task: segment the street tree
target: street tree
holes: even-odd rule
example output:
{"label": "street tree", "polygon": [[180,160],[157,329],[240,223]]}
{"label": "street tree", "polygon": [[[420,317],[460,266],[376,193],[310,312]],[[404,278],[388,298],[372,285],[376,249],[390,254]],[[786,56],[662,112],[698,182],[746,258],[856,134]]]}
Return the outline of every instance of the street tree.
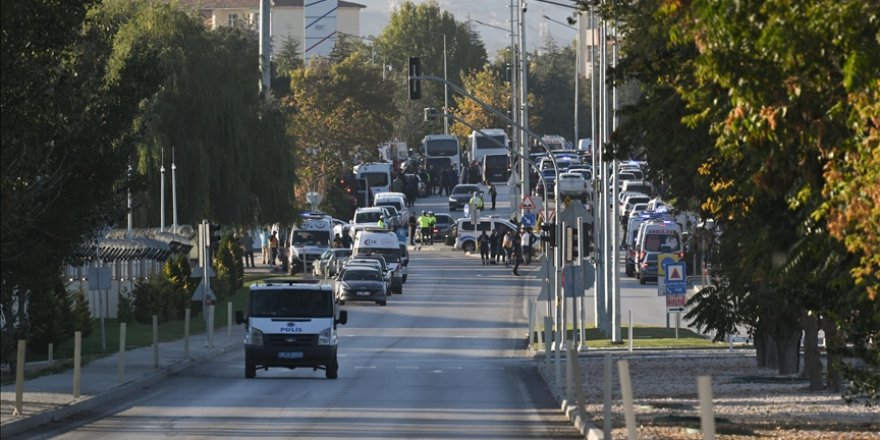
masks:
{"label": "street tree", "polygon": [[397,114],[392,98],[395,87],[391,81],[383,79],[381,70],[376,65],[371,65],[362,52],[354,51],[347,57],[335,63],[323,58],[314,58],[307,67],[292,72],[291,95],[284,103],[289,116],[289,127],[291,135],[296,139],[293,150],[299,162],[307,165],[299,169],[301,179],[296,192],[301,201],[306,191],[315,191],[325,194],[338,177],[350,172],[354,164],[366,160],[374,160],[378,157],[377,146],[391,138],[394,120]]}

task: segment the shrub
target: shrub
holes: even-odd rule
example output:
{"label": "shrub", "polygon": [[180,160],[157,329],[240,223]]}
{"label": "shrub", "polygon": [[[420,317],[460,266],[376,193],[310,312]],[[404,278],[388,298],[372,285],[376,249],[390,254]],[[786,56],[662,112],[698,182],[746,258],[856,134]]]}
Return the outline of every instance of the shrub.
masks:
{"label": "shrub", "polygon": [[73,295],[73,309],[71,317],[71,321],[73,324],[73,331],[80,331],[84,339],[92,334],[92,321],[91,314],[84,290],[80,287]]}

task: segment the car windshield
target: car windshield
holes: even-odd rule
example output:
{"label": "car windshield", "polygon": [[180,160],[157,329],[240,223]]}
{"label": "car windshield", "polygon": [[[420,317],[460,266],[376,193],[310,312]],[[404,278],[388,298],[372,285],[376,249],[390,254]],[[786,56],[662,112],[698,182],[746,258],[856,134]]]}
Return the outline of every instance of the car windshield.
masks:
{"label": "car windshield", "polygon": [[359,175],[359,178],[366,179],[371,187],[382,186],[389,186],[389,180],[388,173],[382,172],[364,172]]}
{"label": "car windshield", "polygon": [[399,206],[399,203],[394,201],[388,200],[381,200],[376,203],[376,206],[384,207],[393,208],[393,211],[396,215],[397,211],[397,207]]}
{"label": "car windshield", "polygon": [[380,256],[384,258],[387,263],[398,263],[400,259],[400,247],[396,248],[363,248],[359,249],[359,256]]}
{"label": "car windshield", "polygon": [[343,273],[342,278],[343,281],[383,281],[382,277],[379,273],[375,271],[361,270],[348,270]]}
{"label": "car windshield", "polygon": [[310,246],[328,244],[330,235],[329,231],[309,231],[299,230],[292,233],[292,243],[296,245],[305,245]]}
{"label": "car windshield", "polygon": [[470,185],[466,186],[456,186],[453,190],[453,194],[463,194],[472,193],[476,191],[478,191],[478,187],[474,185]]}
{"label": "car windshield", "polygon": [[372,212],[360,212],[355,215],[355,223],[377,223],[382,216],[382,213],[377,211]]}
{"label": "car windshield", "polygon": [[325,291],[317,290],[282,289],[267,289],[265,290],[252,290],[250,294],[250,317],[276,317],[291,318],[302,317],[306,318],[315,317],[333,317],[333,310],[332,295]]}

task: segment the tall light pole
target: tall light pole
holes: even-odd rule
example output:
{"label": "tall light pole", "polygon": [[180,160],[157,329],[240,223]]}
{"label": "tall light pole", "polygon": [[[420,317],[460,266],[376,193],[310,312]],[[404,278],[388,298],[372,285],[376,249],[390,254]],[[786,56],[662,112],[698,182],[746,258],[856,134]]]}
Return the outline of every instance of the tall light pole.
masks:
{"label": "tall light pole", "polygon": [[261,88],[265,99],[269,100],[271,91],[271,78],[270,73],[271,67],[271,46],[270,25],[271,21],[270,12],[270,0],[260,0],[260,22],[259,41],[260,45],[259,49],[260,53],[260,63],[262,74]]}
{"label": "tall light pole", "polygon": [[566,23],[552,18],[546,15],[542,15],[542,17],[549,21],[556,23],[576,32],[576,54],[574,76],[574,131],[573,143],[576,147],[579,137],[578,117],[579,111],[579,81],[580,59],[580,31]]}
{"label": "tall light pole", "polygon": [[[444,80],[448,81],[447,70],[447,38],[445,33],[442,34],[443,40],[443,70]],[[444,84],[444,113],[449,113],[448,98],[448,84]],[[444,134],[447,135],[449,134],[449,118],[445,117],[443,118],[444,126]]]}

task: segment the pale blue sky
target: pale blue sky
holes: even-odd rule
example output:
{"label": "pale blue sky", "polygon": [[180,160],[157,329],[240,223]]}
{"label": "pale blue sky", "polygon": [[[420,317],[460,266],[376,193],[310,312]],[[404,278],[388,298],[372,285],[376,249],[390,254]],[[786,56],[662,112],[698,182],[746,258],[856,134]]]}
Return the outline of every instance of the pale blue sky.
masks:
{"label": "pale blue sky", "polygon": [[[540,46],[546,36],[550,36],[560,45],[567,45],[575,39],[575,31],[556,23],[546,20],[541,16],[546,15],[556,20],[564,22],[571,13],[572,9],[534,1],[527,1],[527,46],[531,51]],[[458,21],[465,21],[469,18],[478,20],[500,27],[509,28],[509,0],[437,0],[440,8],[453,14]],[[367,6],[361,12],[360,18],[362,35],[378,35],[387,24],[394,6],[401,4],[404,0],[351,0]],[[498,49],[509,45],[509,35],[502,31],[474,23],[473,27],[482,37],[490,57],[493,58]],[[413,0],[413,3],[424,3],[429,0]],[[553,0],[559,3],[568,3],[568,0]]]}

